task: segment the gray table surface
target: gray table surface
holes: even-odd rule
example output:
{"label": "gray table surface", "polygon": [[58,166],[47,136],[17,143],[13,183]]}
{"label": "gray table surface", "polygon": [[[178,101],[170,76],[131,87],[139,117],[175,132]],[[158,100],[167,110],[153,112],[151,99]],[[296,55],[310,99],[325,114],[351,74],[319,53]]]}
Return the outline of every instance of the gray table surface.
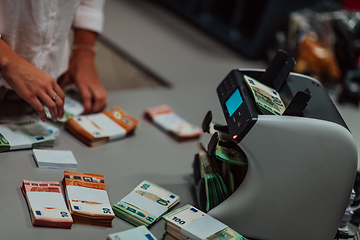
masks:
{"label": "gray table surface", "polygon": [[[190,122],[200,126],[203,118],[208,110],[213,109],[220,121],[223,120],[215,92],[215,86],[200,86],[189,88],[171,90],[165,89],[122,92],[111,92],[109,98],[110,102],[109,106],[118,105],[141,121],[134,136],[93,148],[88,147],[64,130],[60,134],[55,143],[54,149],[61,150],[71,150],[79,163],[76,171],[103,174],[104,176],[110,203],[114,204],[130,192],[143,180],[149,180],[181,196],[181,202],[176,207],[182,206],[188,203],[197,205],[193,192],[192,163],[193,157],[196,152],[196,143],[200,140],[192,140],[188,142],[179,143],[141,117],[145,107],[153,107],[164,103],[168,104],[181,116]],[[31,149],[0,153],[0,196],[0,240],[15,239],[90,239],[101,239],[105,240],[108,234],[133,228],[133,226],[118,218],[114,219],[112,228],[73,224],[71,230],[40,227],[33,227],[26,202],[19,188],[23,179],[43,181],[61,181],[63,177],[63,170],[38,168],[32,156]],[[149,229],[159,240],[164,232],[164,221],[161,220]],[[201,141],[207,144],[208,136],[203,134]]]}
{"label": "gray table surface", "polygon": [[[201,139],[180,143],[176,141],[142,118],[143,110],[147,107],[151,107],[166,103],[170,105],[178,114],[190,122],[200,126],[203,118],[208,110],[213,110],[214,120],[220,123],[225,123],[215,91],[217,85],[209,84],[194,84],[190,87],[180,86],[175,89],[141,90],[122,92],[111,92],[109,98],[110,102],[109,106],[117,105],[141,120],[140,124],[134,136],[92,148],[88,147],[64,130],[56,140],[54,149],[61,150],[72,150],[77,160],[79,172],[99,173],[104,175],[108,194],[111,204],[115,204],[143,180],[149,180],[181,196],[181,202],[175,208],[188,204],[197,205],[193,189],[192,166],[193,157],[196,152],[196,144],[199,140],[206,145],[210,137],[206,134],[202,135]],[[15,239],[55,239],[74,239],[105,240],[108,234],[133,228],[133,226],[118,218],[114,219],[112,228],[74,224],[71,230],[39,227],[32,226],[27,204],[19,188],[23,179],[31,180],[62,181],[64,171],[56,169],[41,169],[37,167],[33,159],[31,150],[21,150],[12,152],[0,153],[0,195],[0,240]],[[352,132],[359,147],[360,133],[358,124],[360,117],[358,108],[350,106],[340,106],[339,109]],[[162,219],[151,227],[150,230],[159,240],[164,232],[164,221]]]}

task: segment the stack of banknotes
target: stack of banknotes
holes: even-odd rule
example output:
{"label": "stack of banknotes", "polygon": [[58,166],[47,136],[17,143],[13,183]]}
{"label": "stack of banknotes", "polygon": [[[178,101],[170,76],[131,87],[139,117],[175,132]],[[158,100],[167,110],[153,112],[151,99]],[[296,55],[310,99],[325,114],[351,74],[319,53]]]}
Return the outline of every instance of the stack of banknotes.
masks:
{"label": "stack of banknotes", "polygon": [[151,240],[156,240],[155,236],[144,226],[143,225],[132,229],[116,233],[108,235],[107,240]]}
{"label": "stack of banknotes", "polygon": [[150,108],[146,108],[144,112],[144,118],[145,118],[152,122],[161,129],[179,141],[197,138],[201,135],[202,132],[200,128],[195,125],[190,123],[175,113],[174,110],[167,105],[164,104],[159,106]]}
{"label": "stack of banknotes", "polygon": [[163,216],[165,223],[165,229],[166,231],[162,239],[165,240],[189,240],[187,239],[196,240],[222,240],[226,239],[241,240],[246,240],[246,238],[241,235],[233,230],[231,228],[196,208],[188,204],[185,206],[175,210]]}
{"label": "stack of banknotes", "polygon": [[286,107],[285,106],[281,98],[279,93],[274,89],[269,87],[250,77],[246,75],[244,75],[244,77],[245,81],[253,94],[255,101],[255,102],[259,109],[263,114],[270,115],[282,115],[284,112]]}
{"label": "stack of banknotes", "polygon": [[116,216],[136,226],[144,225],[149,226],[155,222],[165,213],[172,207],[180,201],[180,197],[161,187],[157,185],[146,180],[144,180],[130,193],[122,199],[117,203],[112,206]]}
{"label": "stack of banknotes", "polygon": [[84,115],[75,117],[70,117],[66,122],[65,128],[69,131],[80,140],[91,147],[103,144],[109,141],[114,141],[125,137],[134,134],[135,130],[139,123],[139,120],[138,120],[120,108],[116,106],[111,110],[107,110],[101,113]]}
{"label": "stack of banknotes", "polygon": [[0,124],[0,152],[22,149],[41,148],[52,148],[54,144],[56,137],[60,130],[56,127],[38,120],[34,118],[27,118],[11,122],[7,122]]}
{"label": "stack of banknotes", "polygon": [[67,208],[62,192],[59,182],[53,181],[35,181],[23,180],[23,185],[22,183],[21,189],[26,199],[30,212],[31,219],[34,226],[54,227],[63,228],[71,228],[73,220]]}
{"label": "stack of banknotes", "polygon": [[112,227],[112,221],[115,216],[112,210],[106,190],[104,176],[100,174],[74,172],[70,171],[64,171],[64,177],[63,182],[68,206],[75,224],[76,223],[94,225],[108,227]]}
{"label": "stack of banknotes", "polygon": [[[233,141],[229,133],[227,126],[221,125],[208,119],[204,121],[202,125],[205,132],[209,132],[212,136],[208,146],[208,150],[205,149],[201,143],[198,143],[198,152],[195,156],[193,165],[194,171],[195,188],[199,205],[202,210],[207,212],[222,202],[236,190],[241,184],[246,176],[247,168],[247,157],[240,147]],[[212,141],[215,136],[217,137],[216,141]]]}
{"label": "stack of banknotes", "polygon": [[200,177],[202,180],[199,184],[204,184],[200,187],[204,190],[203,191],[199,190],[201,194],[206,195],[199,198],[206,201],[201,201],[200,205],[206,212],[210,210],[215,207],[226,199],[229,195],[226,184],[225,183],[216,164],[213,162],[217,159],[212,158],[204,148],[202,144],[198,142],[197,148],[198,146],[199,165]]}

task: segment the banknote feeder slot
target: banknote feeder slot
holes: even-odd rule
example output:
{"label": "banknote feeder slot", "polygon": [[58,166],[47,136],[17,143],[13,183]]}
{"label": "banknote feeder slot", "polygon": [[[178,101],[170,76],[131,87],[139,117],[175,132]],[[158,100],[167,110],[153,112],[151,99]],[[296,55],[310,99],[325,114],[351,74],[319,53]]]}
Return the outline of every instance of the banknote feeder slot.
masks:
{"label": "banknote feeder slot", "polygon": [[[216,124],[212,122],[211,111],[204,122],[203,129],[212,135],[207,151],[212,156],[220,153],[220,148],[227,148],[222,142],[230,141],[242,150],[235,153],[244,156],[243,166],[232,164],[245,174],[240,185],[234,187],[234,192],[207,213],[249,239],[268,240],[313,240],[324,240],[333,239],[343,216],[349,199],[357,168],[357,148],[352,135],[345,122],[322,84],[315,79],[308,76],[290,72],[295,63],[285,52],[279,52],[267,69],[234,69],[220,83],[216,90],[226,124]],[[265,114],[259,110],[259,105],[246,81],[246,76],[276,90],[285,106],[284,114]],[[197,193],[202,205],[204,204],[204,185]],[[232,171],[232,177],[241,176],[231,167],[222,169],[224,174],[228,171]],[[202,178],[198,173],[197,178],[200,183]]]}

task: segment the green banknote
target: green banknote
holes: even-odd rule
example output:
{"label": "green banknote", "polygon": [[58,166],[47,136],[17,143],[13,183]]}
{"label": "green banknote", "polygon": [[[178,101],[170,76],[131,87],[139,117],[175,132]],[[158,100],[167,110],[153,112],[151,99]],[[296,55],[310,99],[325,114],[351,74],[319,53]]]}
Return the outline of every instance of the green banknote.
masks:
{"label": "green banknote", "polygon": [[155,184],[146,180],[141,183],[130,193],[122,199],[117,203],[112,206],[113,209],[116,216],[136,226],[144,225],[149,226],[155,222],[166,212],[180,201],[180,197],[173,193]]}
{"label": "green banknote", "polygon": [[198,143],[197,147],[199,156],[199,163],[200,175],[202,179],[204,179],[205,186],[206,202],[205,210],[208,211],[210,210],[225,200],[229,195],[227,187],[219,173],[219,170],[216,165],[213,158],[209,155],[201,143]]}
{"label": "green banknote", "polygon": [[[163,239],[168,240],[175,240],[173,239],[182,240],[194,239],[215,240],[245,240],[247,239],[232,229],[213,218],[205,213],[194,207],[188,204],[167,214],[163,217],[166,223],[165,226],[166,233],[163,235]],[[200,236],[196,228],[204,226],[207,223],[202,221],[201,222],[202,218],[210,219],[213,223],[215,222],[221,226],[218,231],[214,231],[214,229],[209,229],[203,230],[207,232],[201,231]],[[189,227],[192,223],[194,227]],[[202,237],[207,234],[206,238]]]}
{"label": "green banknote", "polygon": [[10,151],[8,150],[10,150],[10,145],[6,138],[0,133],[0,152]]}
{"label": "green banknote", "polygon": [[226,143],[221,141],[219,141],[216,147],[215,151],[215,155],[217,159],[223,161],[238,165],[245,166],[247,166],[247,158],[245,154],[239,146],[234,143],[230,142]]}
{"label": "green banknote", "polygon": [[253,94],[256,104],[261,112],[264,114],[271,115],[271,114],[276,115],[281,115],[283,114],[285,110],[285,106],[281,98],[279,93],[274,89],[269,87],[250,77],[246,75],[244,75],[245,82],[246,82],[248,86],[251,90]]}

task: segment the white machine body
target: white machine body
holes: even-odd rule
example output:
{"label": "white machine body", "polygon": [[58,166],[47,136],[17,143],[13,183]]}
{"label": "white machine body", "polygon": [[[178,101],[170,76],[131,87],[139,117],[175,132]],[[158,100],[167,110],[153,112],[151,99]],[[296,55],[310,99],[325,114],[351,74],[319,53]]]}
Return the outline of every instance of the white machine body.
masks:
{"label": "white machine body", "polygon": [[238,232],[250,238],[272,240],[301,240],[305,239],[328,240],[333,238],[344,214],[349,198],[356,172],[357,164],[357,149],[352,136],[348,130],[338,124],[321,120],[301,117],[281,116],[259,115],[258,120],[250,131],[239,144],[247,156],[248,160],[248,172],[242,185],[224,202],[209,212],[210,215],[223,222]]}
{"label": "white machine body", "polygon": [[[352,135],[326,91],[318,81],[310,77],[291,73],[282,88],[278,91],[287,106],[297,92],[309,88],[313,95],[301,116],[292,116],[262,115],[257,109],[251,94],[242,79],[242,73],[257,79],[264,73],[260,70],[233,70],[218,87],[217,91],[230,133],[247,156],[248,170],[244,180],[238,189],[227,199],[208,213],[241,234],[251,239],[268,240],[333,240],[346,208],[354,182],[357,168],[357,148]],[[230,111],[227,107],[228,101],[233,101],[234,92],[240,92],[241,97],[238,96],[240,104],[236,111]]]}

